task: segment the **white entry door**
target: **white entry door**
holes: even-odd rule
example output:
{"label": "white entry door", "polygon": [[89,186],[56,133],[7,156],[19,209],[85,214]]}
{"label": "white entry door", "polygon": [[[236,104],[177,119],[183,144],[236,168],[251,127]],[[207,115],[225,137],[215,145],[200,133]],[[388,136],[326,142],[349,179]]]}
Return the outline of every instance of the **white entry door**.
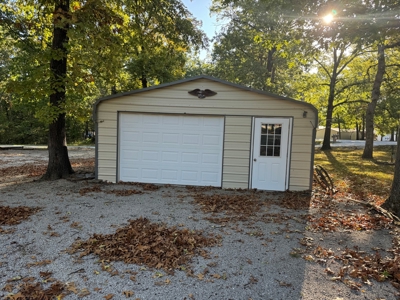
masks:
{"label": "white entry door", "polygon": [[290,119],[280,118],[254,118],[254,124],[253,139],[254,143],[253,147],[252,188],[264,190],[285,191],[288,187],[288,174],[287,170],[288,162],[288,156],[290,129]]}

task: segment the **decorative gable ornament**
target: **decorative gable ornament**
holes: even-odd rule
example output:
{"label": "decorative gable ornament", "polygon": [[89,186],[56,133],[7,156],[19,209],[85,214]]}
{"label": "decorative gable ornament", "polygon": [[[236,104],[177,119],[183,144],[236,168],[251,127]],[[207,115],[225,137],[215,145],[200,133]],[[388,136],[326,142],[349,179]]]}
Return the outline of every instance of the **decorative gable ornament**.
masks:
{"label": "decorative gable ornament", "polygon": [[194,89],[194,90],[188,92],[188,93],[201,99],[205,99],[204,98],[213,96],[217,94],[217,93],[209,89],[202,90],[198,89]]}

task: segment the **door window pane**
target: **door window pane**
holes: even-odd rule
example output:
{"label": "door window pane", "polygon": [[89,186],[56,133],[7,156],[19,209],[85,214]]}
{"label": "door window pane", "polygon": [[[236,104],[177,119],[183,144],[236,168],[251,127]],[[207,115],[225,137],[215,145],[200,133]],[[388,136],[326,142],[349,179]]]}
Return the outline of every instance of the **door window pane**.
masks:
{"label": "door window pane", "polygon": [[260,156],[266,156],[266,146],[261,146],[260,149]]}
{"label": "door window pane", "polygon": [[282,124],[261,124],[260,150],[260,156],[272,156],[279,157],[280,155],[281,136]]}

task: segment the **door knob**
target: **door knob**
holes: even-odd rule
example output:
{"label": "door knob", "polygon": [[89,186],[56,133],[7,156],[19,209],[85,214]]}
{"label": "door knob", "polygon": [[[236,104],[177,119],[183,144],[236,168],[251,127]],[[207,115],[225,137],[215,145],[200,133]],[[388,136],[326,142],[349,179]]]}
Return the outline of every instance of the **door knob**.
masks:
{"label": "door knob", "polygon": [[257,161],[256,157],[255,159],[254,157],[254,161]]}

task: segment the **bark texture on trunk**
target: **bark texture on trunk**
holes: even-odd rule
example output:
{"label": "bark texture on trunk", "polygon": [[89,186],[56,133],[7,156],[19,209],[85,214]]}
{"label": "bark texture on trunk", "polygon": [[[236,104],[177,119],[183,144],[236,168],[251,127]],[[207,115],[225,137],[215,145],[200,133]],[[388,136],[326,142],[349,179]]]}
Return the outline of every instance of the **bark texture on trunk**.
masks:
{"label": "bark texture on trunk", "polygon": [[336,48],[333,48],[333,60],[334,62],[332,72],[330,75],[329,93],[328,97],[328,101],[326,117],[326,122],[324,138],[322,143],[321,150],[331,150],[331,143],[330,145],[331,134],[332,120],[334,108],[335,92],[337,82],[337,78],[340,72],[338,71],[339,65],[341,61],[343,52]]}
{"label": "bark texture on trunk", "polygon": [[384,208],[392,212],[399,217],[400,217],[400,144],[398,140],[397,142],[397,150],[395,164],[395,169],[390,196],[382,206]]}
{"label": "bark texture on trunk", "polygon": [[373,159],[373,152],[374,130],[374,119],[375,111],[381,92],[381,87],[386,66],[385,61],[385,45],[378,45],[378,65],[376,74],[373,86],[371,93],[371,101],[368,105],[366,112],[366,123],[365,127],[366,131],[366,135],[365,140],[366,138],[365,147],[363,153],[362,158],[367,159]]}
{"label": "bark texture on trunk", "polygon": [[65,113],[62,112],[62,107],[65,102],[66,90],[65,82],[67,71],[67,50],[66,46],[68,42],[67,30],[69,26],[67,21],[69,9],[69,0],[60,0],[55,4],[53,38],[52,44],[53,56],[50,63],[51,76],[50,81],[52,92],[50,96],[50,102],[51,106],[60,112],[49,126],[49,139],[48,143],[49,159],[47,170],[42,179],[53,180],[68,177],[73,171],[69,159],[66,141],[66,132]]}
{"label": "bark texture on trunk", "polygon": [[322,150],[331,150],[330,140],[331,138],[330,134],[331,132],[332,123],[333,107],[333,98],[332,100],[328,99],[328,107],[326,117],[326,123],[324,136],[323,143],[321,149]]}
{"label": "bark texture on trunk", "polygon": [[142,88],[146,88],[148,87],[148,83],[146,75],[143,74],[141,78]]}
{"label": "bark texture on trunk", "polygon": [[331,139],[331,135],[332,119],[333,115],[334,105],[333,106],[335,96],[336,76],[337,65],[335,64],[332,76],[331,78],[330,87],[328,99],[328,103],[326,117],[326,122],[324,138],[321,150],[331,150],[330,139]]}

